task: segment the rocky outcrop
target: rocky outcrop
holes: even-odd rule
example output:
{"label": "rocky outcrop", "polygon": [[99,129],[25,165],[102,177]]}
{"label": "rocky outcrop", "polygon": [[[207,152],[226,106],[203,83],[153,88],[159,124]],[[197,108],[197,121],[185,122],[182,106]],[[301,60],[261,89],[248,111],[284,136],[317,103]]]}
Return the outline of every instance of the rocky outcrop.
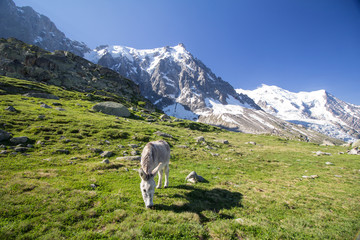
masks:
{"label": "rocky outcrop", "polygon": [[101,112],[105,114],[112,115],[120,117],[129,117],[130,115],[130,113],[128,109],[123,105],[119,103],[113,102],[102,102],[93,106],[92,108],[94,111]]}
{"label": "rocky outcrop", "polygon": [[17,7],[12,0],[0,0],[0,37],[7,38],[14,37],[27,43],[36,45],[48,51],[60,50],[69,51],[79,56],[83,56],[85,52],[90,50],[84,43],[71,40],[65,36],[65,34],[59,30],[51,20],[47,17],[34,11],[31,7]]}
{"label": "rocky outcrop", "polygon": [[[118,73],[107,68],[92,63],[70,52],[64,51],[60,51],[48,52],[36,46],[26,44],[23,42],[13,38],[8,39],[0,39],[0,75],[21,79],[29,80],[59,86],[68,90],[74,90],[82,92],[108,96],[116,95],[124,98],[130,101],[146,101],[140,94],[139,87],[132,81],[123,77]],[[5,88],[7,86],[0,86]]]}

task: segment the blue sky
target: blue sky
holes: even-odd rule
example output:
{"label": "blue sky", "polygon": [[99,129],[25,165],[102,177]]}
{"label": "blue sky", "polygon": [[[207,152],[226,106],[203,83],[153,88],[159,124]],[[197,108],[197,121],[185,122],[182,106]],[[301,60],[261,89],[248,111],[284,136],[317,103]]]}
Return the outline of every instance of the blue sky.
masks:
{"label": "blue sky", "polygon": [[18,6],[30,6],[40,13],[47,16],[71,39],[82,41],[93,48],[103,44],[117,44],[142,49],[176,45],[183,42],[188,50],[207,65],[217,75],[237,88],[254,89],[262,84],[275,85],[294,92],[324,89],[343,100],[360,106],[360,0],[176,0],[56,0],[14,0]]}

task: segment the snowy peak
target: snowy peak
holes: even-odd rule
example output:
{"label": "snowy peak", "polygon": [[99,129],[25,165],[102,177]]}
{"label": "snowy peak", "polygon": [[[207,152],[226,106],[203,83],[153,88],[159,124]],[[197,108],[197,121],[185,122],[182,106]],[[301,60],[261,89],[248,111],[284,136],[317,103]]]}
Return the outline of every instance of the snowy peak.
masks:
{"label": "snowy peak", "polygon": [[360,106],[352,105],[338,99],[324,90],[321,90],[309,92],[300,92],[296,93],[288,91],[276,86],[263,85],[255,90],[250,90],[236,89],[237,93],[245,94],[252,98],[263,110],[275,116],[290,122],[297,123],[321,132],[330,136],[338,138],[347,141],[351,141],[360,137],[360,128],[359,124],[360,120]]}

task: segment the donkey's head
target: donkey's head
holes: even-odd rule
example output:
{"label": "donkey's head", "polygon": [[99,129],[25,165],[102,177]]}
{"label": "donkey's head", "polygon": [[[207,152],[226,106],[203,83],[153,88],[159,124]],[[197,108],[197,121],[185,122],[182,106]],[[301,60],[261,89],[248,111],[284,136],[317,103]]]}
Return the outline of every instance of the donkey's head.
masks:
{"label": "donkey's head", "polygon": [[145,205],[147,208],[151,208],[153,205],[153,198],[155,190],[155,186],[156,186],[155,182],[154,177],[157,173],[161,165],[161,163],[159,163],[159,165],[150,173],[145,173],[143,169],[141,167],[139,170],[139,174],[142,180],[140,184],[140,187]]}

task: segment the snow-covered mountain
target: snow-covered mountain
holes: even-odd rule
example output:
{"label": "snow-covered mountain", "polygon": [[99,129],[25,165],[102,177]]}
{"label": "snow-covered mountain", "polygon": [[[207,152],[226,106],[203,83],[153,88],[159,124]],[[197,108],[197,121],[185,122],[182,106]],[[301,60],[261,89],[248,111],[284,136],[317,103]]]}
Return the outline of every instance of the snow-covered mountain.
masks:
{"label": "snow-covered mountain", "polygon": [[140,50],[128,47],[118,46],[101,46],[88,53],[84,57],[93,62],[107,67],[116,71],[139,84],[143,95],[168,114],[173,116],[195,120],[200,115],[209,114],[213,112],[213,104],[220,104],[225,105],[230,103],[234,105],[255,109],[261,109],[254,102],[254,101],[245,95],[239,95],[230,84],[218,77],[198,59],[194,58],[190,52],[188,52],[183,44],[178,44],[177,46]]}
{"label": "snow-covered mountain", "polygon": [[195,120],[236,131],[259,134],[270,134],[317,142],[322,142],[326,137],[314,131],[310,131],[305,128],[278,118],[264,111],[250,98],[244,94],[238,94],[232,86],[218,77],[207,67],[187,50],[182,43],[176,46],[142,50],[121,46],[100,46],[84,55],[86,59],[112,69],[139,84],[142,94],[158,107],[168,114],[180,118]]}
{"label": "snow-covered mountain", "polygon": [[12,0],[0,0],[0,37],[6,38],[13,37],[18,39],[26,43],[36,45],[48,51],[61,50],[69,51],[81,56],[86,52],[90,50],[84,43],[71,40],[65,36],[65,34],[59,30],[53,22],[47,17],[34,11],[31,7],[17,7]]}
{"label": "snow-covered mountain", "polygon": [[249,90],[237,89],[236,91],[240,94],[245,94],[252,98],[263,110],[279,118],[296,124],[300,124],[306,127],[317,131],[332,137],[344,140],[345,141],[352,141],[355,139],[360,138],[360,106],[347,103],[335,97],[324,90],[320,90],[311,92],[302,92],[294,93],[275,86],[262,85],[262,86],[254,90]]}

